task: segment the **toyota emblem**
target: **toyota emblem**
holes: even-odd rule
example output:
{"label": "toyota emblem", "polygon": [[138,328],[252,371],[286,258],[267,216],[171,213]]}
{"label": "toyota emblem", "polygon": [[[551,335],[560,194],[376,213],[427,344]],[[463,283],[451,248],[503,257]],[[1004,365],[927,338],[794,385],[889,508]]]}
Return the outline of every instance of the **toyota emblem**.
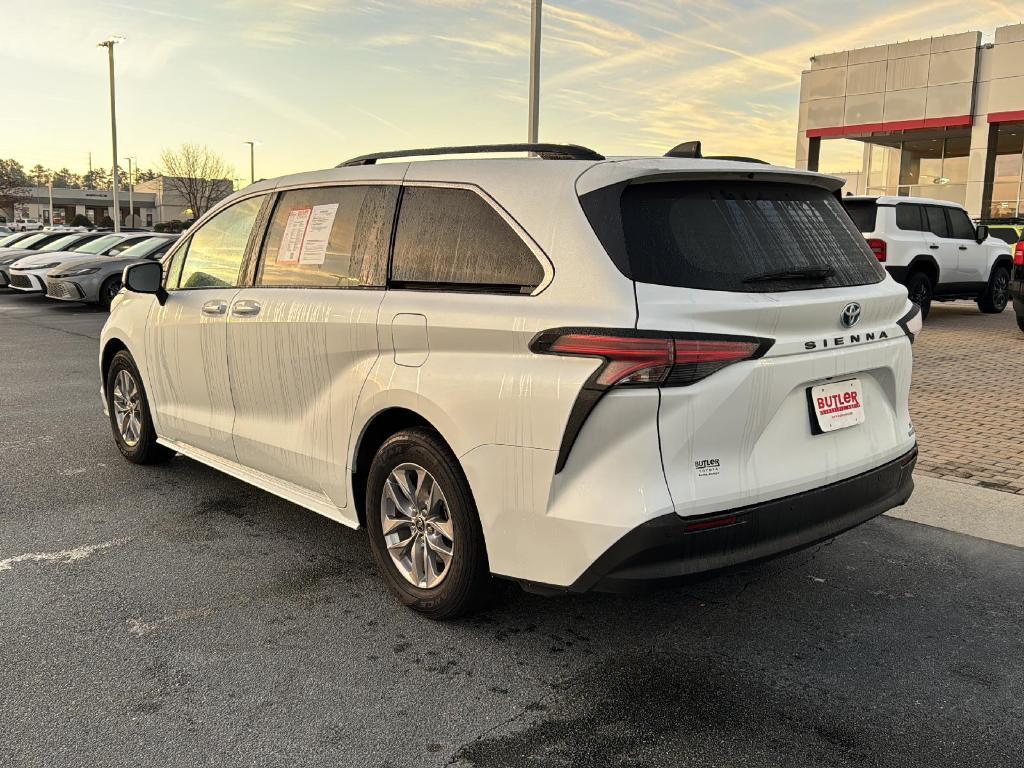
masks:
{"label": "toyota emblem", "polygon": [[841,322],[844,327],[849,328],[853,327],[859,320],[861,315],[861,305],[856,302],[851,302],[845,306],[841,314]]}

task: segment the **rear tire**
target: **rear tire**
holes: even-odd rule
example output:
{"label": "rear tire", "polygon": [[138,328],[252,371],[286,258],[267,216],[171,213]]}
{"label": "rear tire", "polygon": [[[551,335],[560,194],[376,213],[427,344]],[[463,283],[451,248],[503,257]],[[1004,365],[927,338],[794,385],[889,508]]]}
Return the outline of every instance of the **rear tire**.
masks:
{"label": "rear tire", "polygon": [[980,311],[984,313],[998,314],[1005,310],[1009,297],[1009,290],[1010,274],[1006,267],[1000,266],[993,270],[988,283],[983,293],[977,301]]}
{"label": "rear tire", "polygon": [[390,590],[404,605],[432,619],[452,619],[469,613],[483,605],[489,596],[491,581],[482,531],[472,494],[458,461],[437,435],[425,428],[402,430],[388,438],[377,452],[370,467],[366,490],[365,510],[371,548],[375,562]]}
{"label": "rear tire", "polygon": [[136,464],[153,464],[167,461],[175,455],[173,451],[157,443],[157,438],[151,417],[148,401],[137,367],[130,353],[122,349],[114,357],[108,370],[105,389],[111,426],[115,442],[122,455],[129,461]]}
{"label": "rear tire", "polygon": [[105,280],[101,286],[98,293],[99,305],[105,310],[109,311],[113,299],[121,289],[121,277],[118,275],[113,275]]}
{"label": "rear tire", "polygon": [[906,286],[908,291],[908,295],[911,301],[920,307],[922,317],[922,321],[926,319],[930,310],[933,292],[933,286],[930,277],[924,272],[915,272],[908,278]]}

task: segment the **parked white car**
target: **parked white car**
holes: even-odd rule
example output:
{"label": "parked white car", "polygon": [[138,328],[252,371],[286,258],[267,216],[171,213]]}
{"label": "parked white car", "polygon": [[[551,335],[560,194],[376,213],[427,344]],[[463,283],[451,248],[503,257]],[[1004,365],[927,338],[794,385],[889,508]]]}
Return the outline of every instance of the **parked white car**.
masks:
{"label": "parked white car", "polygon": [[435,618],[456,616],[480,603],[493,573],[537,591],[631,590],[786,552],[836,535],[908,500],[917,444],[908,409],[913,334],[920,328],[919,311],[875,259],[835,196],[840,178],[754,163],[691,156],[608,160],[579,146],[534,145],[538,157],[375,163],[403,153],[358,158],[337,168],[261,181],[223,201],[199,220],[169,253],[166,278],[156,262],[129,267],[100,339],[101,394],[116,444],[127,460],[144,465],[181,453],[351,527],[364,526],[383,578],[402,602]]}
{"label": "parked white car", "polygon": [[16,218],[9,226],[16,231],[33,231],[42,229],[42,224],[39,220],[28,218]]}
{"label": "parked white car", "polygon": [[843,203],[879,261],[896,280],[906,286],[911,299],[922,308],[923,317],[927,317],[931,302],[964,299],[975,300],[983,313],[999,313],[1006,309],[1013,251],[1005,241],[990,235],[987,225],[974,226],[965,209],[953,203],[923,198],[886,196],[876,197],[853,196],[843,198]]}

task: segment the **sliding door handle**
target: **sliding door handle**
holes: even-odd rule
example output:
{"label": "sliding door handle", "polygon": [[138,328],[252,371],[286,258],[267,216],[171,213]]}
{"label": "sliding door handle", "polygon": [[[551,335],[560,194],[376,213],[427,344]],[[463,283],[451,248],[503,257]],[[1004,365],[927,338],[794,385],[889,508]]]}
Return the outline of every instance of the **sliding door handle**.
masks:
{"label": "sliding door handle", "polygon": [[258,302],[251,300],[241,300],[234,303],[232,307],[232,314],[235,316],[249,317],[258,315],[261,310],[261,306]]}

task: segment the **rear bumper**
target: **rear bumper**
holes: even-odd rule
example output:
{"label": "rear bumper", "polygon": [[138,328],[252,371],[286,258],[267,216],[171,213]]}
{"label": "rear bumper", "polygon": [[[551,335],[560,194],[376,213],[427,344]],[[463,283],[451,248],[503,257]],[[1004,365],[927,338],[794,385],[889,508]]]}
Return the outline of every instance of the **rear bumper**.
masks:
{"label": "rear bumper", "polygon": [[681,517],[675,514],[663,515],[638,526],[613,545],[590,566],[577,581],[567,588],[549,588],[536,584],[526,585],[536,591],[595,591],[627,592],[669,584],[694,576],[789,553],[833,537],[906,502],[913,491],[912,473],[918,453],[916,445],[910,452],[895,460],[862,474],[816,489],[763,503],[698,517]]}

